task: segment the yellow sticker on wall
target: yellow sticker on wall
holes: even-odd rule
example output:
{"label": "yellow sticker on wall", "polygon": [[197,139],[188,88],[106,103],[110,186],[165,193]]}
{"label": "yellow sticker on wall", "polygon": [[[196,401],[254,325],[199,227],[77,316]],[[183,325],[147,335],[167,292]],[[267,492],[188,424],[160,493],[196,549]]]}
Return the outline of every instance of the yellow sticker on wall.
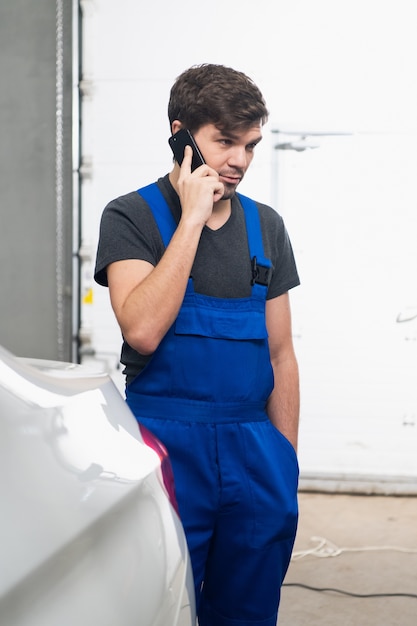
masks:
{"label": "yellow sticker on wall", "polygon": [[83,298],[82,302],[84,303],[82,304],[93,304],[93,288],[90,288],[86,293]]}

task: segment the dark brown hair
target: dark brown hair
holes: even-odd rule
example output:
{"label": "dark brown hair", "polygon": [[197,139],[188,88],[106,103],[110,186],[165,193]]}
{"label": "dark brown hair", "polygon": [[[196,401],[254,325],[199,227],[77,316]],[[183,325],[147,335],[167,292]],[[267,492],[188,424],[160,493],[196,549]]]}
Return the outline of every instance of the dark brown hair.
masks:
{"label": "dark brown hair", "polygon": [[263,97],[260,91],[253,81],[243,73],[222,65],[204,64],[192,67],[181,74],[176,80],[171,90],[168,108],[168,116],[171,125],[174,120],[178,120],[191,131],[195,132],[203,125],[211,123],[221,130],[233,131],[239,128],[246,128],[259,121],[262,125],[268,120],[268,111]]}

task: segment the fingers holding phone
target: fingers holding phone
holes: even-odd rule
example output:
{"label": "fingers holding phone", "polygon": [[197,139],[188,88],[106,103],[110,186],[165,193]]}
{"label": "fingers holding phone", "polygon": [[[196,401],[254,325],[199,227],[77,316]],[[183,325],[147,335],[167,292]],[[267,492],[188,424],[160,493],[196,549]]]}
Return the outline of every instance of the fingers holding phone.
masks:
{"label": "fingers holding phone", "polygon": [[185,152],[177,182],[177,191],[179,195],[183,214],[183,217],[187,215],[189,210],[195,218],[197,211],[201,216],[205,224],[212,214],[214,204],[221,199],[224,193],[224,188],[216,171],[204,164],[191,173],[192,151],[191,147],[187,146]]}
{"label": "fingers holding phone", "polygon": [[206,163],[192,135],[188,129],[181,129],[169,138],[169,144],[173,152],[175,159],[181,167],[184,156],[185,146],[191,146],[192,150],[192,154],[191,171],[193,171],[203,164]]}

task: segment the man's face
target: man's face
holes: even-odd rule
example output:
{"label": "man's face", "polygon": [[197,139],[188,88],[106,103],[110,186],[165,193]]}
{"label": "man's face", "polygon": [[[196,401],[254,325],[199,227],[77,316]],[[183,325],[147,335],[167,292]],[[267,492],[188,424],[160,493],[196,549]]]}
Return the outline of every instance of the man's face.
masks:
{"label": "man's face", "polygon": [[201,127],[194,134],[195,140],[207,164],[218,173],[225,190],[223,199],[228,199],[233,196],[238,185],[243,178],[254,156],[254,150],[256,146],[262,139],[261,123],[256,123],[248,128],[232,131],[219,130],[214,124],[208,124]]}

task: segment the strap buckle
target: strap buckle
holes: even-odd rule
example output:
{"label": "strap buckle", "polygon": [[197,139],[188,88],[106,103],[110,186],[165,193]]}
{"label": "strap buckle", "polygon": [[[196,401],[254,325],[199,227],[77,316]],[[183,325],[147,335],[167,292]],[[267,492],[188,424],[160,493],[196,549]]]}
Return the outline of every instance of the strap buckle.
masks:
{"label": "strap buckle", "polygon": [[252,273],[252,278],[251,283],[252,287],[255,283],[265,286],[268,286],[270,281],[271,275],[271,267],[263,265],[257,264],[257,258],[258,257],[254,256],[251,261]]}

